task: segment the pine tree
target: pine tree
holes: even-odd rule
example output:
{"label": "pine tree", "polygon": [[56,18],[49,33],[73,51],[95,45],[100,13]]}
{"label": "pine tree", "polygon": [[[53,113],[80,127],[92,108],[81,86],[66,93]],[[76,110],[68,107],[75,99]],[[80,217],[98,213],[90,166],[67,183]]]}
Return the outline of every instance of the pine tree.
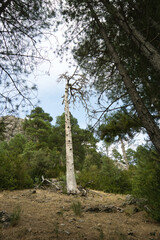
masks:
{"label": "pine tree", "polygon": [[[160,106],[158,91],[154,92],[154,89],[159,88],[158,80],[159,78],[159,71],[155,62],[159,63],[159,46],[154,43],[157,41],[158,35],[151,34],[153,42],[148,43],[146,36],[143,32],[143,28],[139,29],[137,26],[141,19],[137,18],[133,18],[134,12],[136,12],[136,3],[133,8],[132,17],[127,14],[131,11],[130,5],[130,1],[125,1],[123,9],[122,9],[120,0],[114,4],[114,3],[107,1],[73,1],[65,2],[61,11],[70,28],[66,31],[66,44],[70,42],[72,38],[77,38],[77,41],[74,41],[73,54],[75,58],[83,69],[91,76],[95,78],[94,85],[100,93],[99,102],[102,98],[102,94],[108,98],[108,106],[102,109],[106,112],[109,107],[114,105],[114,103],[120,103],[122,107],[126,107],[137,111],[139,117],[150,138],[158,152],[160,152],[160,131],[156,120],[154,119],[159,112]],[[79,29],[73,28],[75,24],[79,25]],[[150,60],[150,53],[154,55],[153,59]],[[147,25],[142,20],[142,26]],[[138,43],[135,43],[135,38],[137,38]],[[123,26],[127,23],[127,28]],[[151,26],[151,31],[153,34],[153,29]],[[70,38],[68,34],[72,34]],[[148,89],[152,86],[152,90]],[[130,31],[127,30],[129,26]],[[148,52],[146,53],[146,47]],[[123,19],[118,18],[123,17]]]}
{"label": "pine tree", "polygon": [[37,107],[33,110],[32,110],[30,115],[28,115],[23,124],[23,127],[25,131],[25,133],[29,140],[31,140],[39,145],[39,147],[45,145],[49,144],[50,138],[51,132],[52,134],[52,129],[51,125],[52,117],[47,113],[45,113],[41,107]]}

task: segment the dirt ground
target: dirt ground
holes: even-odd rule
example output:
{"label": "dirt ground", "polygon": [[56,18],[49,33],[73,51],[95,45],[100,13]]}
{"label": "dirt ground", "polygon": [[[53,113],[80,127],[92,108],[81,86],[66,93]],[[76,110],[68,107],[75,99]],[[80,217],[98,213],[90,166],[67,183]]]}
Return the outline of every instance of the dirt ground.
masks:
{"label": "dirt ground", "polygon": [[[11,225],[7,226],[1,223],[0,232],[0,239],[7,240],[45,240],[60,239],[64,240],[68,239],[73,240],[104,240],[102,239],[111,240],[123,240],[127,239],[132,240],[136,239],[141,240],[160,240],[160,224],[148,218],[144,212],[137,210],[135,205],[124,204],[126,197],[125,195],[109,194],[101,192],[90,190],[87,197],[68,195],[48,189],[44,190],[40,189],[36,190],[31,190],[13,191],[6,191],[0,192],[0,212],[4,211],[9,214],[13,213],[15,208],[18,206],[21,210],[19,222],[15,227]],[[86,211],[85,209],[90,207],[101,206],[99,205],[108,206],[114,206],[118,210],[111,212],[106,212]],[[79,201],[82,206],[82,215],[77,217],[71,206]]]}

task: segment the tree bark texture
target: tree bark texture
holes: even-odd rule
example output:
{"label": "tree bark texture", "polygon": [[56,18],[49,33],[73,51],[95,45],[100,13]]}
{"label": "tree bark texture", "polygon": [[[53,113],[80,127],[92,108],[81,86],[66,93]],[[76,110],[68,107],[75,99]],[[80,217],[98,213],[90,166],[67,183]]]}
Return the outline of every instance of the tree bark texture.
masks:
{"label": "tree bark texture", "polygon": [[116,65],[119,72],[122,77],[128,93],[140,118],[145,129],[146,129],[150,139],[159,153],[160,155],[160,130],[149,111],[148,110],[142,100],[136,88],[134,83],[130,78],[128,75],[126,70],[122,64],[118,55],[115,51],[109,40],[104,28],[94,10],[90,4],[88,4],[88,8],[89,7],[92,14],[92,16],[95,20],[99,28],[101,35],[105,42],[106,46]]}
{"label": "tree bark texture", "polygon": [[125,18],[120,14],[116,8],[107,1],[106,0],[102,0],[103,4],[105,5],[107,10],[111,12],[110,13],[115,15],[115,19],[118,25],[119,24],[132,39],[136,45],[140,50],[142,53],[148,60],[154,69],[160,73],[160,55],[152,44],[145,39],[144,37],[132,24],[126,23]]}
{"label": "tree bark texture", "polygon": [[78,193],[78,191],[75,176],[74,166],[73,151],[72,137],[71,128],[70,116],[69,107],[68,95],[69,87],[69,82],[67,81],[65,89],[65,129],[66,147],[66,176],[67,188],[67,192],[70,194],[74,194]]}
{"label": "tree bark texture", "polygon": [[120,136],[119,138],[121,143],[121,147],[123,155],[123,159],[124,159],[126,166],[127,171],[129,168],[129,166],[126,152],[123,140]]}

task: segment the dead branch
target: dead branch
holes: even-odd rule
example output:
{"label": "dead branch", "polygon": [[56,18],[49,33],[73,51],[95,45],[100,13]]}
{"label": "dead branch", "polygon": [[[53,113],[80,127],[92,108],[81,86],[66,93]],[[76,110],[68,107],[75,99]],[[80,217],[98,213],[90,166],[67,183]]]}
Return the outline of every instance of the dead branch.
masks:
{"label": "dead branch", "polygon": [[54,187],[55,187],[56,190],[60,190],[60,187],[52,181],[49,180],[45,178],[44,177],[42,174],[42,179],[41,186],[43,184],[48,185]]}

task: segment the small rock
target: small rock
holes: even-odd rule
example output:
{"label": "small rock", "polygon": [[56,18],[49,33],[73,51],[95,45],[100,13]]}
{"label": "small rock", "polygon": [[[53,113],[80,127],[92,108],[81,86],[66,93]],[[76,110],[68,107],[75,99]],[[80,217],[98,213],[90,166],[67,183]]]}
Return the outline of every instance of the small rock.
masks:
{"label": "small rock", "polygon": [[127,235],[133,236],[135,234],[131,231],[127,233],[129,234]]}
{"label": "small rock", "polygon": [[117,206],[117,211],[120,211],[118,212],[123,213],[124,211],[122,208],[118,207]]}
{"label": "small rock", "polygon": [[104,212],[109,213],[113,212],[113,213],[117,212],[117,207],[111,205],[105,206],[107,205],[97,205],[95,206],[84,207],[86,208],[84,210],[87,212],[98,212],[96,213],[100,212]]}
{"label": "small rock", "polygon": [[144,208],[145,211],[149,213],[151,212],[151,211],[147,205],[145,205]]}
{"label": "small rock", "polygon": [[77,220],[82,223],[83,222],[85,221],[82,219]]}
{"label": "small rock", "polygon": [[11,224],[10,222],[4,222],[3,225],[4,228],[8,228]]}
{"label": "small rock", "polygon": [[61,215],[62,213],[62,211],[57,211],[56,214]]}
{"label": "small rock", "polygon": [[129,201],[132,199],[132,195],[128,194],[127,196],[126,194],[126,199],[124,200]]}
{"label": "small rock", "polygon": [[125,224],[129,224],[129,222],[127,221],[125,221]]}
{"label": "small rock", "polygon": [[72,234],[71,233],[67,231],[64,231],[64,233],[66,233],[68,235]]}
{"label": "small rock", "polygon": [[83,228],[81,226],[77,225],[76,227],[80,229],[81,228]]}
{"label": "small rock", "polygon": [[29,228],[28,229],[29,234],[31,231],[32,233],[32,228],[31,227]]}
{"label": "small rock", "polygon": [[120,213],[123,213],[125,211],[122,209],[121,208]]}
{"label": "small rock", "polygon": [[1,211],[0,214],[0,222],[2,223],[6,222],[10,222],[11,220],[11,218],[8,213],[7,213],[3,211]]}
{"label": "small rock", "polygon": [[133,209],[133,213],[136,213],[140,211],[139,208],[135,207]]}
{"label": "small rock", "polygon": [[156,232],[150,232],[151,237],[152,236],[155,236],[156,234]]}
{"label": "small rock", "polygon": [[127,203],[125,202],[123,203],[122,203],[120,207],[126,207]]}

